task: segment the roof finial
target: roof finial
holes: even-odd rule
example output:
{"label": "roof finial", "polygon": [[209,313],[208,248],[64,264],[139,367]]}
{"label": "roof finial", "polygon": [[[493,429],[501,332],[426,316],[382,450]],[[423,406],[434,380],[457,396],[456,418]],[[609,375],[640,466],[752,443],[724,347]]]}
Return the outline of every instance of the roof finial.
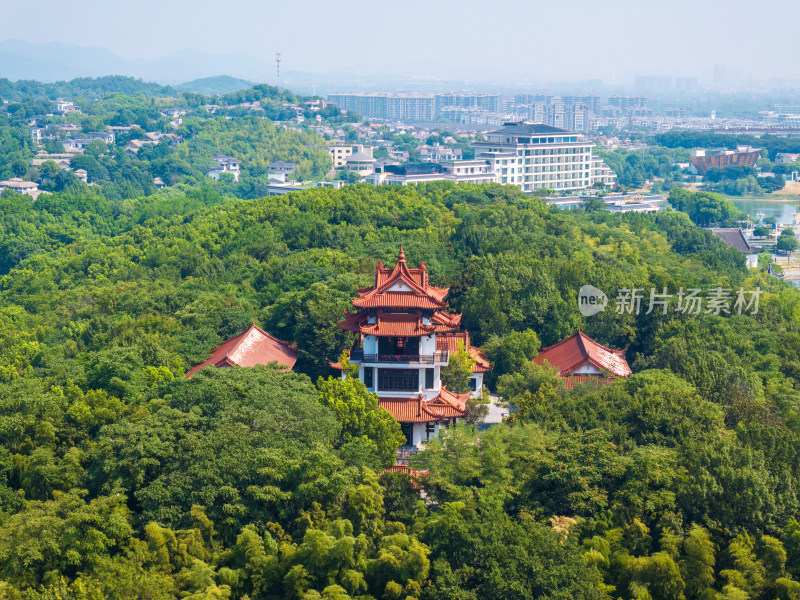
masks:
{"label": "roof finial", "polygon": [[398,261],[400,261],[404,262],[405,260],[405,256],[403,248],[401,243],[399,254],[398,257]]}

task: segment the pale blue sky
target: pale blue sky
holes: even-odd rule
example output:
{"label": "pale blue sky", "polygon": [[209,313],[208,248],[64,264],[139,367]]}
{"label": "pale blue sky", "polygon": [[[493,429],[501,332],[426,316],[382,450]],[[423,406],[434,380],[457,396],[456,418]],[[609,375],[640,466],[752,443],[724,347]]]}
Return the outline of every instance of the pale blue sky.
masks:
{"label": "pale blue sky", "polygon": [[431,61],[459,71],[520,73],[523,77],[628,79],[637,73],[696,76],[707,76],[715,63],[764,77],[779,76],[797,80],[797,42],[793,29],[800,20],[800,0],[779,0],[762,4],[739,0],[538,0],[520,1],[498,0],[407,0],[398,2],[309,0],[303,1],[243,0],[234,2],[141,0],[132,3],[109,0],[38,0],[34,3],[6,2],[0,22],[0,40],[14,38],[37,43],[54,41],[106,48],[126,58],[152,58],[190,47],[218,54],[242,52],[272,61],[276,47],[283,52],[284,69],[329,72],[339,69],[371,71],[396,64],[427,69],[421,62]]}

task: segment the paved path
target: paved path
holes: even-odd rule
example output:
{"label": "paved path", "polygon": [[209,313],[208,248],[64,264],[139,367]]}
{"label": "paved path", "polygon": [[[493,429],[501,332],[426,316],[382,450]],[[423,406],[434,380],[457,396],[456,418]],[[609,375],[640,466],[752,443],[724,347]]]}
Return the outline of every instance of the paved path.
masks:
{"label": "paved path", "polygon": [[489,428],[502,422],[503,418],[507,416],[511,412],[516,412],[516,408],[512,406],[510,407],[502,406],[498,404],[499,397],[495,395],[490,395],[491,402],[488,413],[484,420],[476,425],[479,431],[484,431]]}
{"label": "paved path", "polygon": [[502,422],[503,417],[507,416],[509,412],[508,408],[497,404],[498,400],[498,396],[494,395],[490,395],[491,403],[489,407],[489,412],[482,422],[488,424],[496,424]]}

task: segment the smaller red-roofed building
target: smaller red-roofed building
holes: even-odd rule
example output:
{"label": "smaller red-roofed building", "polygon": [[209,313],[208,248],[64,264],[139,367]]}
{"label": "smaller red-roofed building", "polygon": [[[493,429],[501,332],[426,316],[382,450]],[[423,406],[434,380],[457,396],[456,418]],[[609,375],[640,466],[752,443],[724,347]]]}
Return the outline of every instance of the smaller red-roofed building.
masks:
{"label": "smaller red-roofed building", "polygon": [[186,378],[190,377],[203,368],[213,366],[217,368],[240,367],[251,367],[257,365],[267,365],[275,361],[286,370],[292,370],[298,356],[298,351],[295,346],[274,337],[253,323],[245,332],[227,340],[217,348],[210,352],[210,358],[196,366],[187,373]]}
{"label": "smaller red-roofed building", "polygon": [[626,378],[631,375],[631,370],[625,358],[625,350],[615,350],[601,345],[579,330],[578,332],[566,339],[554,345],[542,349],[533,362],[540,365],[546,362],[552,367],[556,368],[566,387],[571,388],[577,383],[590,383],[601,384],[608,383],[617,378]]}

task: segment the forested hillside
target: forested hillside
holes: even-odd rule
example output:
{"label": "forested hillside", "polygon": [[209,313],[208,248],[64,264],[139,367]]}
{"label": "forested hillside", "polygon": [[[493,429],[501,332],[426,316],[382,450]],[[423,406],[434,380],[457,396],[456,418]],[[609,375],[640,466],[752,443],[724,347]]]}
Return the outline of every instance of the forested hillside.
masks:
{"label": "forested hillside", "polygon": [[[290,177],[298,180],[321,179],[330,171],[332,163],[321,136],[297,123],[283,128],[273,121],[298,119],[297,111],[285,108],[286,103],[301,103],[306,99],[265,84],[216,97],[163,87],[124,77],[104,77],[51,84],[0,81],[0,99],[12,99],[8,104],[0,104],[0,181],[18,177],[34,182],[45,192],[60,192],[79,183],[73,171],[85,169],[88,184],[101,187],[104,198],[119,200],[151,195],[156,189],[155,177],[161,179],[160,185],[182,187],[182,191],[203,186],[212,186],[218,193],[241,198],[258,198],[266,195],[269,178],[268,165],[274,161],[291,161],[298,165]],[[115,127],[113,143],[96,139],[80,152],[69,156],[69,169],[61,169],[55,161],[64,156],[66,139],[107,132],[109,127]],[[225,172],[216,183],[207,176],[216,155],[232,156],[241,164],[239,177]],[[327,124],[344,120],[337,108],[330,106],[321,111],[307,111],[307,118],[324,117]],[[81,111],[58,115],[55,100],[58,95],[77,103]],[[38,146],[30,133],[34,126],[42,130],[43,140]],[[63,127],[74,126],[68,135]]]}
{"label": "forested hillside", "polygon": [[[558,211],[509,187],[433,184],[411,187],[354,185],[251,200],[228,199],[210,188],[164,190],[141,198],[109,199],[96,188],[73,186],[34,201],[6,190],[0,197],[0,587],[5,598],[376,599],[794,599],[800,594],[800,294],[784,282],[745,268],[744,257],[676,211],[653,215]],[[425,261],[433,285],[451,287],[450,304],[495,365],[491,385],[519,409],[516,416],[482,434],[460,426],[417,456],[414,468],[429,471],[413,484],[404,474],[380,474],[391,461],[400,428],[357,381],[328,381],[330,365],[354,340],[336,325],[357,289],[370,283],[378,260],[392,265],[401,243],[410,264]],[[566,389],[549,369],[533,366],[531,347],[551,345],[579,329],[606,345],[626,349],[635,374],[610,386]],[[269,368],[206,370],[188,380],[182,376],[210,350],[254,321],[301,351],[294,373]],[[646,311],[650,291],[716,287],[763,291],[756,313]],[[587,283],[610,295],[610,308],[589,318],[579,315],[576,294]],[[642,311],[614,311],[615,297],[621,288],[646,290]],[[217,135],[193,137],[198,152],[208,152]]]}

